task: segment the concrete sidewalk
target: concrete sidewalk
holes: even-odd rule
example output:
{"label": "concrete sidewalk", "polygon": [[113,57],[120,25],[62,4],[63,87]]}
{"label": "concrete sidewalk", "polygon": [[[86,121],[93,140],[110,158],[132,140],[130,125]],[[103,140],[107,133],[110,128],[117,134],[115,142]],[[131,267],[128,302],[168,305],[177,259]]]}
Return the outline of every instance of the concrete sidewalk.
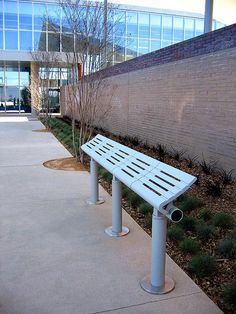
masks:
{"label": "concrete sidewalk", "polygon": [[122,238],[110,238],[104,233],[104,229],[111,224],[111,197],[100,187],[100,195],[105,198],[105,203],[98,206],[86,204],[89,193],[89,174],[85,172],[70,172],[53,170],[43,167],[42,162],[51,159],[71,156],[51,133],[34,133],[32,130],[43,128],[39,121],[29,121],[5,122],[4,117],[0,117],[0,275],[0,314],[75,314],[98,313],[152,313],[165,314],[169,313],[182,314],[216,314],[222,312],[168,256],[166,273],[176,281],[176,287],[170,294],[157,296],[146,293],[140,287],[139,282],[150,270],[150,238],[125,211],[123,215],[124,224],[130,228],[130,234]]}

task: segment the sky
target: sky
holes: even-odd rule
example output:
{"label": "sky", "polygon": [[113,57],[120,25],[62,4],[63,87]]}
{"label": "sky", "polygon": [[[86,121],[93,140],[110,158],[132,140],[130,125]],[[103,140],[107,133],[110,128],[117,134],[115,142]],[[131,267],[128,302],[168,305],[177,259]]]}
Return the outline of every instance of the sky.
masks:
{"label": "sky", "polygon": [[[165,9],[184,11],[188,12],[204,14],[205,6],[205,0],[107,0],[110,2],[122,4],[136,5],[141,6]],[[228,25],[231,24],[236,23],[236,0],[214,0],[214,5],[213,18],[219,21]]]}

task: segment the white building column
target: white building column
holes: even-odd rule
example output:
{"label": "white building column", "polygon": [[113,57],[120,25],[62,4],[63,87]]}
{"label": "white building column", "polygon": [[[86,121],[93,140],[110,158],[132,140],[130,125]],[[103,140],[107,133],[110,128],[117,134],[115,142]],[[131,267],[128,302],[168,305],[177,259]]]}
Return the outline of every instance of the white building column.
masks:
{"label": "white building column", "polygon": [[213,18],[212,20],[213,14],[213,0],[205,0],[205,9],[204,26],[204,33],[206,33],[212,31],[212,22]]}

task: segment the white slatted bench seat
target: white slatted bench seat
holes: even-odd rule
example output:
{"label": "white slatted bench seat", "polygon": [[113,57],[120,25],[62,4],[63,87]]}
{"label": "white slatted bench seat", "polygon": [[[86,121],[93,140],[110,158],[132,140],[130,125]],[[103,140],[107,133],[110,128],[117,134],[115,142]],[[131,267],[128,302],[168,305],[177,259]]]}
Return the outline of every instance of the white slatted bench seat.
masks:
{"label": "white slatted bench seat", "polygon": [[151,275],[144,278],[140,283],[142,288],[149,293],[157,294],[161,294],[169,292],[174,289],[174,281],[165,275],[166,236],[167,218],[174,222],[180,222],[184,213],[173,205],[173,201],[187,190],[196,181],[195,177],[125,146],[98,134],[97,136],[82,146],[82,150],[91,157],[90,168],[91,187],[90,204],[98,204],[103,201],[99,199],[98,186],[98,177],[97,164],[99,164],[113,175],[112,186],[112,226],[104,230],[108,235],[117,237],[127,234],[130,230],[126,227],[122,226],[121,189],[121,182],[127,186],[146,201],[153,206],[152,225],[152,242]]}

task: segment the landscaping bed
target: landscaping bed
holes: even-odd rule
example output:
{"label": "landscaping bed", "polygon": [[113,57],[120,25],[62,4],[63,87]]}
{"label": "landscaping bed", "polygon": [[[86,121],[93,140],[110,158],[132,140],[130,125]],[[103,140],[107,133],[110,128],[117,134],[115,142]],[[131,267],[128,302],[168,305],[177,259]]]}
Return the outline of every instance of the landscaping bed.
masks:
{"label": "landscaping bed", "polygon": [[[184,211],[184,219],[178,224],[168,223],[167,253],[203,290],[225,313],[236,313],[236,283],[235,279],[236,267],[236,229],[235,224],[236,202],[236,182],[232,178],[232,172],[226,172],[217,168],[217,164],[213,161],[209,163],[203,160],[188,157],[184,158],[185,154],[174,149],[159,145],[149,148],[147,144],[140,143],[137,138],[115,136],[99,129],[99,133],[145,154],[191,174],[198,178],[196,183],[182,196],[176,202],[176,206]],[[137,222],[151,236],[151,227],[152,207],[125,186],[122,186],[122,206]],[[69,121],[56,118],[50,120],[50,127],[55,136],[73,153],[71,129]],[[102,186],[111,194],[111,184],[112,176],[104,169],[99,167],[99,180]],[[85,157],[85,165],[88,169],[89,159]]]}

